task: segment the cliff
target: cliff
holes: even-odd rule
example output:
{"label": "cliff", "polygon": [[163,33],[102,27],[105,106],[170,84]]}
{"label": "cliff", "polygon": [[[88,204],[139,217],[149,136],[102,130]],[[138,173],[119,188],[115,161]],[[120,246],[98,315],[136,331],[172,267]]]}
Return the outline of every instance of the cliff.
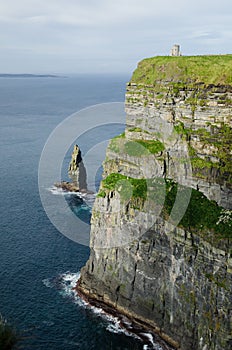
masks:
{"label": "cliff", "polygon": [[140,62],[127,87],[126,102],[127,119],[125,133],[113,139],[109,144],[104,165],[103,179],[93,208],[91,228],[91,252],[89,260],[82,270],[78,290],[87,297],[103,302],[144,325],[151,328],[176,348],[184,350],[225,350],[231,348],[231,300],[232,260],[231,256],[232,206],[231,128],[232,104],[232,55],[220,56],[170,57],[156,57]]}

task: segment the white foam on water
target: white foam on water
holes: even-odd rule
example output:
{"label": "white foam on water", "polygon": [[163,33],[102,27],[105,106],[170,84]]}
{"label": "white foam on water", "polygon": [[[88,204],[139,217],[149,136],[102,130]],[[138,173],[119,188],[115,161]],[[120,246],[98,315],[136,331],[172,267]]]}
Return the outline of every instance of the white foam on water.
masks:
{"label": "white foam on water", "polygon": [[66,192],[61,188],[56,187],[54,187],[56,186],[49,188],[46,189],[49,191],[54,195],[64,195],[68,193]]}
{"label": "white foam on water", "polygon": [[92,208],[96,198],[96,194],[94,193],[95,194],[83,193],[77,192],[78,196],[83,199],[87,206],[88,206],[87,210],[88,209]]}
{"label": "white foam on water", "polygon": [[80,272],[76,273],[72,273],[68,272],[65,274],[60,275],[61,289],[62,290],[63,288],[63,290],[67,296],[71,296],[75,298],[76,296],[74,289],[80,277]]}
{"label": "white foam on water", "polygon": [[82,196],[80,192],[76,192],[64,190],[64,189],[60,187],[53,186],[46,189],[54,195],[63,195],[61,196],[70,195],[77,195],[77,196],[82,198]]}
{"label": "white foam on water", "polygon": [[[157,350],[163,350],[163,349],[160,345],[155,342],[152,334],[150,333],[141,333],[141,335],[142,335],[148,339],[150,344],[152,345],[152,349]],[[150,347],[146,348],[144,349],[150,349],[148,348]]]}
{"label": "white foam on water", "polygon": [[[148,333],[140,333],[141,337],[137,334],[131,332],[121,325],[120,319],[105,312],[102,308],[91,305],[79,297],[74,289],[80,277],[80,272],[76,273],[67,272],[53,278],[43,280],[44,285],[49,288],[54,288],[58,289],[60,294],[64,297],[68,297],[72,298],[73,302],[79,306],[90,310],[98,317],[107,322],[106,330],[112,333],[119,334],[124,334],[131,337],[144,341],[144,337],[148,338],[149,345],[144,343],[143,348],[144,350],[148,350],[152,349],[157,350],[164,350],[161,346],[154,341],[152,334]],[[122,321],[129,329],[132,325],[130,321],[123,318]]]}
{"label": "white foam on water", "polygon": [[69,282],[70,284],[70,286],[75,287],[76,284],[80,277],[80,273],[79,272],[77,273],[68,273],[61,276],[63,276],[63,280]]}
{"label": "white foam on water", "polygon": [[50,279],[43,279],[42,282],[47,288],[52,288],[53,287],[51,282]]}
{"label": "white foam on water", "polygon": [[124,335],[128,336],[141,340],[141,338],[135,334],[128,331],[120,325],[120,321],[116,318],[113,320],[109,320],[107,321],[111,322],[106,328],[109,332],[117,334],[126,334]]}
{"label": "white foam on water", "polygon": [[70,195],[74,196],[74,195],[84,200],[85,204],[82,205],[82,210],[91,210],[95,201],[97,193],[91,193],[75,192],[67,191],[62,189],[55,186],[53,186],[49,188],[46,189],[54,195],[58,195],[65,196]]}
{"label": "white foam on water", "polygon": [[118,323],[111,323],[113,324],[109,324],[106,329],[112,333],[121,334],[119,333],[124,333],[122,329]]}
{"label": "white foam on water", "polygon": [[90,209],[88,205],[81,205],[81,209],[84,210],[89,210]]}
{"label": "white foam on water", "polygon": [[77,196],[82,198],[79,192],[74,192],[65,190],[61,188],[54,186],[46,189],[54,195],[59,195],[63,196],[68,195],[77,195]]}
{"label": "white foam on water", "polygon": [[128,336],[132,336],[141,339],[133,334],[129,332],[123,327],[120,325],[120,321],[118,318],[106,313],[102,308],[90,305],[78,296],[74,289],[80,277],[80,272],[74,273],[66,272],[68,273],[60,274],[58,277],[42,280],[46,287],[52,288],[57,288],[62,296],[67,297],[72,297],[74,302],[78,305],[82,307],[86,308],[90,310],[97,316],[105,320],[108,324],[106,328],[109,331],[115,333],[123,333]]}

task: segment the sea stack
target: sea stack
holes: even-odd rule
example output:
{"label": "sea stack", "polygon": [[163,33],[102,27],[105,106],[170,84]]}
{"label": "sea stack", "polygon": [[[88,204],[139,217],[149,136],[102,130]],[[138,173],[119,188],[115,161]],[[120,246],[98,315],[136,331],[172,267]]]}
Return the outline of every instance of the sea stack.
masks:
{"label": "sea stack", "polygon": [[[79,166],[82,160],[81,153],[80,149],[79,149],[78,145],[74,145],[73,151],[72,153],[71,160],[69,164],[69,168],[68,172],[69,176],[73,181],[73,183],[79,183]],[[78,186],[79,188],[79,185]]]}

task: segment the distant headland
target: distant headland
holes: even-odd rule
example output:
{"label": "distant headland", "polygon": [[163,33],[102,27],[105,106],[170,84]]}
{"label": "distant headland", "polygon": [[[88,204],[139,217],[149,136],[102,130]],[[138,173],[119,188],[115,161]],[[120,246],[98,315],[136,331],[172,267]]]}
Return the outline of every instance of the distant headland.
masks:
{"label": "distant headland", "polygon": [[49,74],[6,74],[0,73],[0,78],[57,78],[62,76],[53,75]]}

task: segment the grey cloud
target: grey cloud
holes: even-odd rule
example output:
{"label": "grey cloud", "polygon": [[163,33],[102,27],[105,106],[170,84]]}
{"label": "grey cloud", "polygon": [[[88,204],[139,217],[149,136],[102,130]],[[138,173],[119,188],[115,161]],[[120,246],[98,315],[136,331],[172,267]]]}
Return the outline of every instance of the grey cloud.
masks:
{"label": "grey cloud", "polygon": [[0,52],[3,71],[45,71],[70,72],[89,71],[90,67],[94,71],[104,70],[116,72],[125,71],[129,72],[139,59],[158,54],[168,54],[171,45],[175,42],[182,44],[182,51],[187,54],[203,54],[217,51],[221,53],[229,51],[231,44],[231,0],[221,0],[220,3],[207,0],[203,1],[197,0],[191,3],[184,0],[153,0],[90,0],[39,0],[10,0],[0,3]]}

